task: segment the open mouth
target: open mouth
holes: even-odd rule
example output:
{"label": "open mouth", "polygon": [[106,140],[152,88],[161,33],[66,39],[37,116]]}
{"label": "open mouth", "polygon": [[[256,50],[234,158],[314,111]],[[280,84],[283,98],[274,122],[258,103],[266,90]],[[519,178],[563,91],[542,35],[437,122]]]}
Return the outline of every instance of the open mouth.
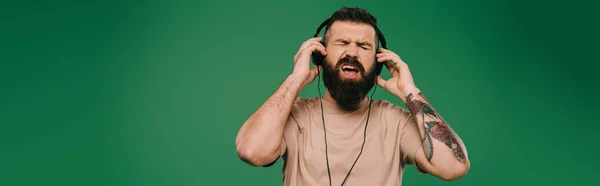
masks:
{"label": "open mouth", "polygon": [[358,73],[359,72],[358,67],[355,66],[350,64],[344,64],[341,69],[343,69],[341,70],[345,72],[349,72]]}
{"label": "open mouth", "polygon": [[357,78],[360,71],[358,67],[351,64],[345,64],[341,66],[342,74],[342,75],[347,78]]}

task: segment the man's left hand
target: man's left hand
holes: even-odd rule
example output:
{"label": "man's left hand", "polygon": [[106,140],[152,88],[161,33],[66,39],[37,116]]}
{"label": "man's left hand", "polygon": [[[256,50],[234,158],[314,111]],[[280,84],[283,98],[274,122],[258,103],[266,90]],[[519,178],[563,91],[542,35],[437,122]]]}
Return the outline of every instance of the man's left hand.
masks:
{"label": "man's left hand", "polygon": [[410,93],[416,94],[419,91],[415,85],[407,64],[395,53],[389,50],[381,48],[381,53],[377,54],[377,62],[384,63],[386,67],[389,71],[392,76],[392,79],[385,80],[379,76],[377,78],[377,84],[392,94],[402,99]]}

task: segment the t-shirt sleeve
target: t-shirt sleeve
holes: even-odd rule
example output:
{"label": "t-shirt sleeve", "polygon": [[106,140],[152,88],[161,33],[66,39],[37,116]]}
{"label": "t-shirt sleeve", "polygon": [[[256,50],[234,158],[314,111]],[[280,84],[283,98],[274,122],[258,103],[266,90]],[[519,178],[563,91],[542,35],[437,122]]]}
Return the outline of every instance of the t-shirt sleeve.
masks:
{"label": "t-shirt sleeve", "polygon": [[403,163],[414,162],[414,158],[416,153],[418,149],[422,147],[422,141],[419,133],[419,129],[414,119],[414,116],[410,112],[403,108],[393,104],[389,102],[384,102],[384,108],[387,109],[387,118],[389,123],[397,126],[398,132],[397,136],[399,141],[402,161]]}
{"label": "t-shirt sleeve", "polygon": [[299,125],[298,121],[294,115],[296,115],[300,112],[303,107],[303,100],[302,98],[298,98],[295,102],[289,115],[284,125],[283,137],[280,143],[280,151],[279,158],[276,159],[271,163],[263,167],[268,167],[274,164],[282,157],[286,155],[286,152],[288,152],[290,147],[295,145],[295,140],[299,130]]}
{"label": "t-shirt sleeve", "polygon": [[[293,112],[293,108],[289,115],[284,128],[283,139],[281,140],[280,151],[280,156],[282,156],[288,151],[289,145],[293,145],[294,143],[295,136],[297,135],[298,131],[297,127],[298,125],[297,121],[294,116]],[[290,140],[290,143],[288,143],[288,140]]]}
{"label": "t-shirt sleeve", "polygon": [[403,116],[399,121],[400,133],[400,145],[404,162],[414,162],[416,153],[418,149],[422,147],[422,142],[419,129],[416,122],[414,116],[408,111],[402,108],[401,112]]}
{"label": "t-shirt sleeve", "polygon": [[280,152],[278,158],[277,158],[272,162],[268,164],[263,166],[264,167],[269,167],[275,164],[280,158],[284,156],[288,149],[286,140],[286,136],[290,136],[285,134],[288,133],[294,133],[292,130],[291,132],[288,126],[292,125],[296,125],[294,122],[294,121],[290,115],[286,121],[284,129],[284,134],[282,139],[280,143],[279,150]]}

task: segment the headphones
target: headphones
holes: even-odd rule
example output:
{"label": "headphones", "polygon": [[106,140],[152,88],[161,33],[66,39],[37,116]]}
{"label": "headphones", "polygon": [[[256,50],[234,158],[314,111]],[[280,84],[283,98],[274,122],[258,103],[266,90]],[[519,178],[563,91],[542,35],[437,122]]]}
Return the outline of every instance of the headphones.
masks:
{"label": "headphones", "polygon": [[[375,85],[369,101],[369,107],[365,126],[362,146],[360,151],[352,166],[345,177],[341,184],[343,186],[362,153],[366,140],[366,135],[368,123],[370,115],[373,93],[374,95],[377,85]],[[322,98],[320,88],[320,72],[318,72],[319,78],[317,88],[318,89],[321,106],[322,119],[324,132],[325,148],[325,152],[327,165],[327,169],[329,178],[329,185],[331,186],[331,175],[329,165],[327,149],[327,134],[325,126]],[[325,57],[317,51],[312,53],[313,64],[318,65],[323,65]],[[377,36],[383,48],[387,48],[386,46],[386,42],[382,34],[378,28],[374,26]],[[319,31],[331,21],[331,17],[322,23],[318,28],[314,36],[314,37],[318,37]],[[376,61],[375,60],[376,68],[375,70],[378,76],[381,72],[383,65],[384,64]],[[325,46],[323,39],[320,43]],[[381,53],[378,47],[377,49],[377,53]]]}
{"label": "headphones", "polygon": [[[323,65],[324,63],[325,56],[323,56],[320,52],[316,51],[312,53],[312,60],[314,65]],[[379,43],[381,43],[382,48],[387,49],[386,42],[386,41],[383,35],[377,26],[373,26],[376,32],[377,37],[379,41]],[[331,18],[330,18],[321,23],[321,24],[316,31],[316,32],[313,37],[318,37],[318,35],[323,27],[324,27],[331,22]],[[383,67],[383,63],[378,62],[375,60],[376,68],[375,70],[378,76],[381,72]],[[324,47],[325,45],[324,40],[320,41],[320,42]],[[378,47],[377,48],[377,54],[381,53]]]}

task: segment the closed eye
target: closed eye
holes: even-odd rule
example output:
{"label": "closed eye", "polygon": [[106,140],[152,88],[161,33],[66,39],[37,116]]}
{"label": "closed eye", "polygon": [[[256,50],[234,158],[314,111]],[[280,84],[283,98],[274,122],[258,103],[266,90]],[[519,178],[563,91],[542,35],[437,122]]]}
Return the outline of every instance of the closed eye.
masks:
{"label": "closed eye", "polygon": [[[372,45],[368,42],[357,42],[356,44],[360,47],[366,50],[370,50],[372,47]],[[338,39],[334,42],[338,45],[346,45],[350,44],[350,41],[342,39]]]}
{"label": "closed eye", "polygon": [[356,44],[362,48],[368,50],[372,48],[372,45],[370,43],[366,42],[359,42]]}
{"label": "closed eye", "polygon": [[342,45],[346,45],[350,43],[349,41],[345,40],[338,39],[336,42],[338,44]]}

